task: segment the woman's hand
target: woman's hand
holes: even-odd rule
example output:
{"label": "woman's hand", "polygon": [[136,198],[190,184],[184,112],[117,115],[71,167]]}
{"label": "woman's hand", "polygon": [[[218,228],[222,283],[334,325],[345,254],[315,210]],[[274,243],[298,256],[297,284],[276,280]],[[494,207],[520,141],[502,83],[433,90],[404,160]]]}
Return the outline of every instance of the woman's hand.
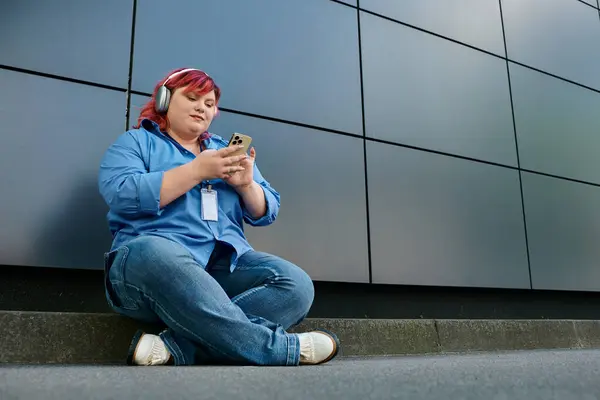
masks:
{"label": "woman's hand", "polygon": [[240,161],[240,166],[242,170],[234,173],[224,178],[227,183],[239,192],[251,186],[254,181],[253,178],[253,170],[256,154],[255,148],[250,148],[250,155]]}
{"label": "woman's hand", "polygon": [[[248,156],[245,154],[238,156],[231,156],[229,155],[243,147],[244,146],[231,146],[216,150],[206,150],[202,152],[192,161],[196,175],[197,180],[201,181],[220,178],[223,179],[229,178],[233,174],[245,173],[246,171],[244,166]],[[252,171],[250,168],[250,173],[252,177]],[[240,165],[233,165],[240,162]]]}
{"label": "woman's hand", "polygon": [[243,202],[245,208],[252,218],[258,219],[264,216],[267,211],[267,205],[264,191],[261,185],[255,182],[253,178],[253,174],[256,152],[254,148],[251,148],[249,157],[241,161],[240,165],[245,169],[234,174],[229,177],[224,179],[227,183],[233,187],[240,196]]}

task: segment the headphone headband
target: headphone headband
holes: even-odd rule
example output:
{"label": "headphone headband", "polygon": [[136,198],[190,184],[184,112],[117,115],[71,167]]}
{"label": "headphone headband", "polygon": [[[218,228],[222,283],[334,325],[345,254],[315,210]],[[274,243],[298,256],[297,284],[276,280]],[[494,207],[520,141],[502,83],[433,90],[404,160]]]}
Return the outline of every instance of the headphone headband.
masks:
{"label": "headphone headband", "polygon": [[[178,71],[170,75],[164,82],[162,86],[165,86],[168,81],[172,78],[180,74],[191,71],[198,71],[202,72],[201,70],[193,68],[189,68]],[[209,75],[205,73],[207,76]]]}

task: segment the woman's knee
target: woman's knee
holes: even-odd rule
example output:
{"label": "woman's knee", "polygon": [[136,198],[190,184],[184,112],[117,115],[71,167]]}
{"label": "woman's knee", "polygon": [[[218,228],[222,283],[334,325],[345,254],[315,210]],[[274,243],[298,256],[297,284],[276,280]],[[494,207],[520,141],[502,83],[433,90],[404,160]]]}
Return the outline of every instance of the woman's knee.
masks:
{"label": "woman's knee", "polygon": [[289,301],[299,314],[307,314],[312,305],[314,300],[314,285],[312,280],[308,274],[300,267],[286,260],[278,259],[276,266],[277,274],[276,281],[288,290]]}

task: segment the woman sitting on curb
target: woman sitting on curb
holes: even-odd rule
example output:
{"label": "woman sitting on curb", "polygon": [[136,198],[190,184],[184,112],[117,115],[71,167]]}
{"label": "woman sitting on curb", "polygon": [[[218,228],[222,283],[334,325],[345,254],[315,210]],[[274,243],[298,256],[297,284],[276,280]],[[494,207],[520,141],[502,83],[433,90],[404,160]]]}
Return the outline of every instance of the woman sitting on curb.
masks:
{"label": "woman sitting on curb", "polygon": [[123,133],[109,148],[100,163],[99,190],[109,207],[108,222],[114,239],[111,250],[106,255],[105,280],[107,301],[116,312],[140,321],[161,323],[167,328],[158,335],[136,332],[130,347],[128,363],[134,365],[192,365],[203,364],[280,365],[319,364],[331,360],[338,353],[339,341],[335,335],[325,330],[294,334],[285,331],[305,318],[313,302],[314,290],[310,277],[299,267],[274,255],[253,251],[243,232],[244,221],[254,227],[272,224],[278,213],[280,196],[263,177],[254,163],[257,152],[252,148],[247,155],[232,156],[239,146],[231,146],[219,136],[209,134],[208,129],[217,111],[220,90],[211,77],[197,69],[177,70],[157,84],[152,97],[142,110],[136,128]]}

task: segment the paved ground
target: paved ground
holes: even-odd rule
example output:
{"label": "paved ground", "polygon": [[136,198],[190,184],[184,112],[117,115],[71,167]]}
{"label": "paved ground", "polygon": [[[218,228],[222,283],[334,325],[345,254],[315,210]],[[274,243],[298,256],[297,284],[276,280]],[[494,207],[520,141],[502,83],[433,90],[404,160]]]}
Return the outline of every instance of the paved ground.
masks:
{"label": "paved ground", "polygon": [[24,399],[66,400],[75,399],[263,399],[408,399],[412,400],[429,399],[542,400],[561,399],[600,399],[600,350],[581,351],[545,351],[490,354],[354,359],[341,359],[324,366],[276,368],[272,367],[139,367],[71,366],[0,366],[0,400]]}

